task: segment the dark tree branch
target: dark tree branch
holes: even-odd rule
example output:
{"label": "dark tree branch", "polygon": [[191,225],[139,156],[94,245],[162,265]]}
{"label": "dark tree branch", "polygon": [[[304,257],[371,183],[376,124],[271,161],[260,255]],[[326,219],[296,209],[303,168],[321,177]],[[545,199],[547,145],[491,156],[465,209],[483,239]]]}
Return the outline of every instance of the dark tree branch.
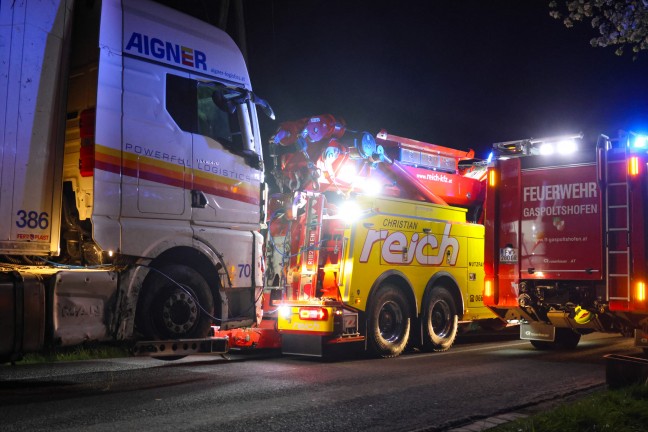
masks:
{"label": "dark tree branch", "polygon": [[621,55],[628,50],[632,52],[635,59],[638,53],[648,49],[648,0],[573,0],[561,1],[551,0],[549,4],[551,16],[562,21],[567,28],[571,27],[577,22],[590,22],[593,28],[598,30],[600,36],[592,38],[590,42],[593,47],[615,47],[615,54]]}

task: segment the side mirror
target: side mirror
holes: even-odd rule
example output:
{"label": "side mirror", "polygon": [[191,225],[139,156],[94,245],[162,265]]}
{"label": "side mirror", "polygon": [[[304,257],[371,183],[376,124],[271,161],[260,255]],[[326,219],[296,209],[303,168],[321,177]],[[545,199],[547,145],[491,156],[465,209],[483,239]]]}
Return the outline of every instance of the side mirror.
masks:
{"label": "side mirror", "polygon": [[221,110],[230,114],[234,114],[236,110],[236,106],[243,104],[248,101],[250,101],[256,105],[260,106],[262,110],[267,116],[273,120],[275,119],[275,114],[267,101],[259,97],[252,92],[227,88],[221,88],[214,90],[211,97],[214,104]]}
{"label": "side mirror", "polygon": [[275,120],[275,116],[274,112],[267,101],[257,96],[253,93],[251,93],[251,99],[254,104],[260,106],[265,115],[269,117],[270,119]]}
{"label": "side mirror", "polygon": [[233,96],[227,97],[226,92],[230,94],[231,90],[220,88],[213,91],[211,97],[214,104],[222,111],[231,115],[235,113],[236,109],[236,104],[231,100]]}

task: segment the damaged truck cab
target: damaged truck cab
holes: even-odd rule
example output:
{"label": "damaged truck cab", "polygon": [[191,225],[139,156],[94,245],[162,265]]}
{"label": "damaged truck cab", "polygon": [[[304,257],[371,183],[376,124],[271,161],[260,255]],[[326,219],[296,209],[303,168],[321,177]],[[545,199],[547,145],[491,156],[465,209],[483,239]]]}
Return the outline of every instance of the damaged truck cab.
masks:
{"label": "damaged truck cab", "polygon": [[208,349],[227,350],[227,341],[209,341],[213,325],[227,328],[249,325],[260,318],[263,265],[263,239],[259,232],[263,215],[264,177],[256,104],[268,106],[253,94],[243,55],[229,36],[208,24],[148,0],[64,1],[50,2],[3,2],[0,6],[0,31],[4,43],[0,76],[0,128],[4,131],[1,148],[0,231],[0,359],[15,360],[26,352],[93,341],[128,341],[138,339],[157,341],[140,348],[156,356],[181,355],[206,347],[195,341],[209,340]]}

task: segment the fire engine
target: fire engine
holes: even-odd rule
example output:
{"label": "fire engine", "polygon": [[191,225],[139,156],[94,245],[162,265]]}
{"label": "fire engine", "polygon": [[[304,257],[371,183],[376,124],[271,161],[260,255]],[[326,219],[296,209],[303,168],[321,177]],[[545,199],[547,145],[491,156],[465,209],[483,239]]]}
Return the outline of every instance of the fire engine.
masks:
{"label": "fire engine", "polygon": [[465,152],[381,132],[375,135],[348,129],[344,121],[327,114],[281,124],[270,144],[270,157],[274,160],[273,178],[281,192],[270,197],[268,204],[269,221],[268,226],[266,287],[276,288],[277,323],[283,353],[324,357],[336,347],[361,347],[379,357],[397,357],[408,344],[432,351],[448,350],[454,342],[459,324],[480,320],[501,321],[482,302],[484,270],[484,226],[479,224],[484,196],[485,165],[474,165],[474,151]]}
{"label": "fire engine", "polygon": [[0,2],[0,101],[0,162],[0,361],[15,361],[28,352],[92,341],[141,341],[135,347],[136,353],[176,357],[199,351],[226,352],[228,339],[211,337],[214,323],[223,329],[248,326],[260,319],[263,272],[264,174],[256,106],[269,107],[253,93],[243,55],[229,35],[203,22],[148,0],[49,1]]}
{"label": "fire engine", "polygon": [[602,135],[594,142],[587,141],[582,134],[498,143],[493,146],[494,156],[487,178],[485,221],[486,231],[486,274],[484,302],[503,319],[521,321],[521,337],[540,349],[576,347],[582,334],[595,331],[634,334],[636,341],[645,346],[648,323],[648,305],[646,301],[646,254],[647,240],[645,227],[647,198],[646,142],[643,136],[632,133],[623,133],[613,138]]}

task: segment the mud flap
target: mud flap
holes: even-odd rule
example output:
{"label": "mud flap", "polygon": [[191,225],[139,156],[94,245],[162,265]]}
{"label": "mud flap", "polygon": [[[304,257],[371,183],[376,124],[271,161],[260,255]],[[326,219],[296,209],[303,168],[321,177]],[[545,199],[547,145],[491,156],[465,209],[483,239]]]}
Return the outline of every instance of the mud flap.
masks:
{"label": "mud flap", "polygon": [[308,356],[319,357],[324,357],[323,342],[323,338],[320,336],[305,334],[281,334],[281,346],[282,354],[288,354]]}
{"label": "mud flap", "polygon": [[648,333],[643,331],[640,329],[635,329],[634,338],[634,346],[638,348],[642,348],[644,349],[648,348]]}
{"label": "mud flap", "polygon": [[17,360],[21,359],[23,353],[34,352],[41,350],[45,344],[46,322],[46,300],[45,287],[37,275],[17,271],[5,274],[0,280],[0,362]]}
{"label": "mud flap", "polygon": [[555,326],[539,322],[533,322],[529,323],[524,323],[520,324],[520,339],[525,340],[535,340],[551,342],[555,341]]}

